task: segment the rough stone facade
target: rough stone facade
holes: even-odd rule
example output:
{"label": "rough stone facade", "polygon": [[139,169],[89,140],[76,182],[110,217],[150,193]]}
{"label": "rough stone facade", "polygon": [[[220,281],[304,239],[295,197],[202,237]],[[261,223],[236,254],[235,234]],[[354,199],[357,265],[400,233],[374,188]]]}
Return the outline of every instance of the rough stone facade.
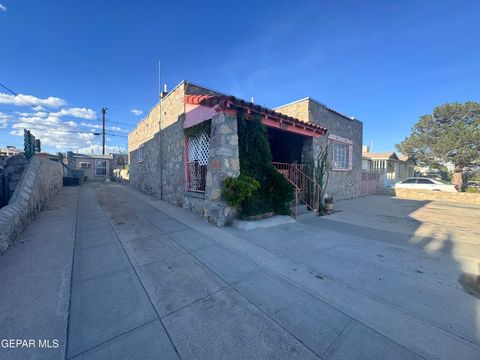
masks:
{"label": "rough stone facade", "polygon": [[239,172],[238,149],[238,141],[236,123],[236,117],[220,114],[212,119],[211,136],[211,148],[209,154],[209,163],[207,169],[207,186],[204,194],[186,192],[184,188],[184,113],[185,109],[184,100],[184,95],[211,94],[219,94],[212,91],[186,82],[182,82],[162,99],[128,136],[130,165],[129,172],[129,182],[132,187],[166,201],[172,204],[186,208],[207,218],[212,222],[221,226],[228,222],[234,213],[221,199],[220,190],[222,181],[229,176],[238,176]]}
{"label": "rough stone facade", "polygon": [[230,208],[222,199],[221,192],[224,180],[229,177],[238,177],[240,173],[239,150],[238,146],[237,117],[224,113],[219,113],[213,117],[212,121],[208,171],[207,172],[205,201],[206,199],[207,216],[210,222],[214,222],[221,227],[232,220],[235,214],[235,209]]}
{"label": "rough stone facade", "polygon": [[21,180],[7,206],[0,209],[0,253],[4,252],[8,247],[18,236],[41,209],[46,202],[56,195],[56,194],[62,186],[63,169],[61,164],[35,155],[29,162],[23,173]]}
{"label": "rough stone facade", "polygon": [[[211,120],[210,146],[205,189],[205,193],[185,191],[185,137],[184,133],[185,111],[185,95],[223,95],[211,90],[183,81],[169,93],[164,96],[130,134],[128,139],[130,164],[129,175],[130,186],[173,204],[188,209],[205,217],[211,222],[221,226],[229,222],[235,216],[235,210],[228,207],[221,197],[221,191],[225,178],[238,176],[240,172],[237,127],[237,118],[233,112],[219,111]],[[329,132],[353,140],[353,165],[352,170],[332,174],[328,190],[337,199],[351,198],[360,194],[361,168],[362,122],[349,119],[325,108],[307,98],[277,110],[291,116],[327,127]],[[302,162],[312,161],[327,142],[327,138],[323,136],[318,139],[304,138],[302,152]]]}
{"label": "rough stone facade", "polygon": [[296,118],[323,126],[328,129],[327,136],[322,136],[318,138],[305,140],[302,155],[302,161],[306,163],[315,158],[328,143],[329,149],[330,164],[332,159],[331,145],[332,141],[328,139],[328,135],[334,135],[352,141],[352,168],[349,170],[337,170],[331,169],[327,188],[326,192],[334,197],[335,200],[346,199],[360,196],[361,188],[362,156],[363,126],[362,122],[348,117],[335,111],[312,99],[306,98],[290,104],[274,109],[279,112]]}
{"label": "rough stone facade", "polygon": [[0,208],[7,205],[21,179],[24,170],[27,163],[27,159],[22,155],[13,155],[15,156],[1,157],[0,160]]}

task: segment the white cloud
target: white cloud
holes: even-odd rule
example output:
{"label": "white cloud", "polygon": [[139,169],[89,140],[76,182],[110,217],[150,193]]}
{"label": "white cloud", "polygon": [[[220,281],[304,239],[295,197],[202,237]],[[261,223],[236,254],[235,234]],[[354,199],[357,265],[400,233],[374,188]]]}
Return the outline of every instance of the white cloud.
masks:
{"label": "white cloud", "polygon": [[[44,99],[29,95],[20,95],[16,96],[0,93],[0,104],[26,107],[26,110],[12,112],[12,115],[7,115],[0,112],[0,129],[9,128],[9,134],[23,137],[23,129],[28,128],[36,138],[39,138],[44,146],[56,149],[51,151],[82,151],[90,154],[92,147],[97,154],[101,148],[98,144],[102,137],[92,133],[99,133],[102,127],[100,122],[88,121],[84,120],[97,120],[97,113],[90,108],[66,107],[67,102],[61,98],[49,97]],[[106,130],[125,133],[129,131],[116,126],[106,126]],[[126,151],[120,146],[108,146],[110,152]]]}
{"label": "white cloud", "polygon": [[54,113],[51,113],[51,115],[56,116],[69,116],[79,118],[88,119],[92,120],[96,118],[96,113],[92,109],[82,108],[64,108],[59,111]]}
{"label": "white cloud", "polygon": [[[127,133],[130,131],[117,126],[107,126],[104,128],[108,131],[113,131]],[[89,127],[93,130],[94,129],[102,129],[102,125],[98,124],[94,124],[83,122],[79,124],[82,126]]]}
{"label": "white cloud", "polygon": [[[88,154],[94,153],[95,154],[101,154],[102,152],[102,146],[97,144],[93,144],[93,145],[77,149],[79,153]],[[116,146],[112,146],[106,145],[105,148],[105,152],[106,154],[115,153],[126,153],[126,149],[124,147]]]}
{"label": "white cloud", "polygon": [[4,93],[0,93],[0,104],[6,104],[18,106],[35,106],[34,110],[39,111],[43,110],[42,106],[45,106],[55,108],[61,107],[67,105],[66,101],[60,98],[54,97],[49,97],[44,99],[29,95],[18,94],[16,96]]}
{"label": "white cloud", "polygon": [[4,12],[8,10],[7,9],[4,5],[0,4],[0,12]]}
{"label": "white cloud", "polygon": [[1,112],[0,113],[0,129],[3,129],[7,127],[8,125],[8,120],[12,117],[9,115],[5,114]]}
{"label": "white cloud", "polygon": [[73,150],[94,144],[96,139],[94,135],[88,131],[79,131],[75,122],[71,121],[65,122],[56,116],[49,115],[48,117],[37,116],[21,117],[12,125],[11,135],[23,136],[23,129],[28,128],[34,136],[42,140],[42,144],[55,147],[58,151]]}
{"label": "white cloud", "polygon": [[139,116],[143,114],[143,111],[138,109],[132,109],[129,111],[135,115],[135,116]]}

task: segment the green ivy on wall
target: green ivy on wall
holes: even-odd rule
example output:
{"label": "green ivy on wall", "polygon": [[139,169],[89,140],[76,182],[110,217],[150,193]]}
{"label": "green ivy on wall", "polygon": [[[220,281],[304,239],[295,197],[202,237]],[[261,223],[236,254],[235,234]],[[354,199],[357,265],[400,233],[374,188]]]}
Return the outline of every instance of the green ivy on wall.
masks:
{"label": "green ivy on wall", "polygon": [[241,207],[241,214],[247,216],[252,216],[267,213],[272,211],[278,214],[289,214],[289,204],[294,198],[294,194],[293,187],[284,176],[277,171],[272,164],[272,157],[265,127],[262,123],[260,116],[255,116],[251,119],[247,119],[244,112],[238,111],[237,117],[238,127],[240,170],[241,175],[252,177],[260,183],[260,187],[254,192],[253,196],[245,200]]}

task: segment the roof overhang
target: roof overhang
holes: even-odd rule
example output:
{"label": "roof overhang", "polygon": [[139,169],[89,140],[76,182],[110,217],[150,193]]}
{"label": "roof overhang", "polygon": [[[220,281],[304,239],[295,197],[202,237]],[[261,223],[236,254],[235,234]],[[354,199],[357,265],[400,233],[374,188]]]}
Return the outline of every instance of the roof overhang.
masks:
{"label": "roof overhang", "polygon": [[188,128],[211,118],[218,112],[231,112],[236,114],[238,110],[246,111],[247,117],[261,116],[262,122],[265,126],[275,128],[305,136],[316,137],[326,135],[327,129],[318,125],[300,120],[277,112],[268,108],[230,96],[206,95],[186,95],[185,98],[186,109],[185,107],[186,117],[184,127]]}

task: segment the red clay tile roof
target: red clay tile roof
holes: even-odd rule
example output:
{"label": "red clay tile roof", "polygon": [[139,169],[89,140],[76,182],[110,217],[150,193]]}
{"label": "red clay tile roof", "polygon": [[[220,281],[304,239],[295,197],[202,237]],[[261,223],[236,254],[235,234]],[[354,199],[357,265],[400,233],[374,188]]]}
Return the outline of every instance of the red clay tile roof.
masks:
{"label": "red clay tile roof", "polygon": [[232,109],[239,108],[248,109],[249,111],[257,113],[272,119],[289,123],[296,127],[308,129],[322,135],[326,135],[327,129],[318,125],[300,120],[259,105],[239,99],[233,96],[219,95],[185,95],[185,103],[213,107],[218,106],[223,109]]}

